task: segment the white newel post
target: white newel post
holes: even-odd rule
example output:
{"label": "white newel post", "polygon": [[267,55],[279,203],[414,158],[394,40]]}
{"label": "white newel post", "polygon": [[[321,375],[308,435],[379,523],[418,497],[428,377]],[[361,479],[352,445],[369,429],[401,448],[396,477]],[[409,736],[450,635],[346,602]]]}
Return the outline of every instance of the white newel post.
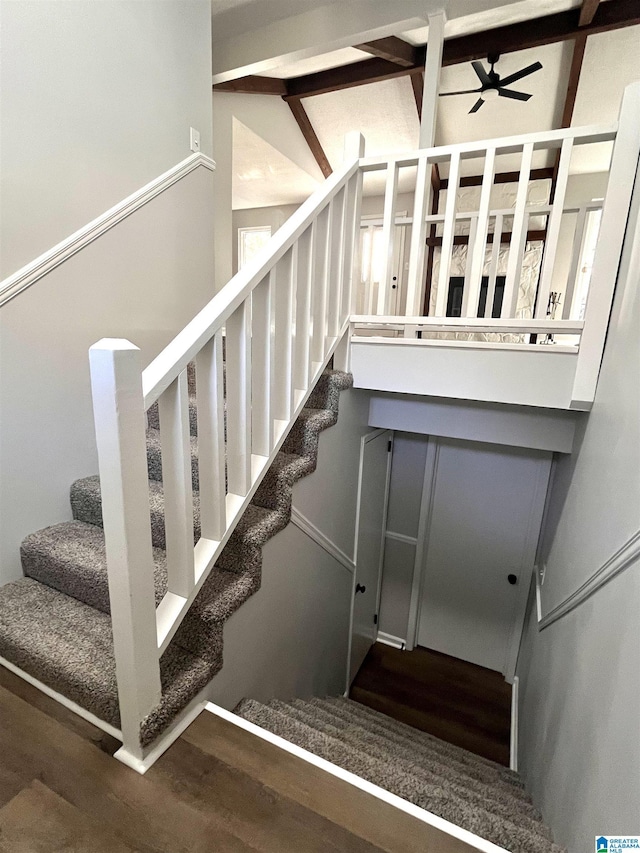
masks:
{"label": "white newel post", "polygon": [[157,638],[145,431],[145,415],[142,389],[140,350],[127,340],[103,339],[90,348],[90,370],[102,500],[102,511],[105,536],[111,612],[123,745],[134,757],[141,758],[140,723],[160,700],[161,692]]}
{"label": "white newel post", "polygon": [[[345,256],[343,260],[343,288],[341,304],[348,317],[353,310],[357,284],[357,277],[360,273],[360,227],[363,172],[359,169],[344,190],[349,194],[345,201],[345,215],[344,219],[345,239],[343,243],[345,250]],[[347,163],[365,156],[365,138],[359,131],[353,131],[345,134],[343,163]],[[334,368],[347,372],[350,370],[350,353],[351,325],[349,325],[334,352]],[[341,316],[340,324],[347,318]]]}

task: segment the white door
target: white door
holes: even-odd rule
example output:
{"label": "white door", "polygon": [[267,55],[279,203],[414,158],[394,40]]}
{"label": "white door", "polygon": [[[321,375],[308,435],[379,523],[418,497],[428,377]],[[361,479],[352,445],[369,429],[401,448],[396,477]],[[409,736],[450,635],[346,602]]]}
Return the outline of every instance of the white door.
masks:
{"label": "white door", "polygon": [[[381,225],[369,224],[361,228],[361,270],[360,283],[356,297],[356,313],[369,315],[378,313],[379,290],[384,267],[386,245],[383,240],[383,230]],[[395,227],[392,266],[392,278],[389,292],[385,296],[386,313],[393,315],[401,315],[406,300],[404,276],[403,277],[405,246],[406,226],[399,225]]]}
{"label": "white door", "polygon": [[349,670],[349,686],[353,680],[377,634],[377,619],[386,518],[389,474],[391,454],[390,449],[392,433],[388,431],[378,431],[363,437],[361,446],[356,555],[352,612],[352,627]]}
{"label": "white door", "polygon": [[544,452],[477,443],[437,440],[430,509],[431,518],[427,535],[417,637],[418,644],[505,674],[510,665],[515,617],[522,613],[532,572],[552,454]]}

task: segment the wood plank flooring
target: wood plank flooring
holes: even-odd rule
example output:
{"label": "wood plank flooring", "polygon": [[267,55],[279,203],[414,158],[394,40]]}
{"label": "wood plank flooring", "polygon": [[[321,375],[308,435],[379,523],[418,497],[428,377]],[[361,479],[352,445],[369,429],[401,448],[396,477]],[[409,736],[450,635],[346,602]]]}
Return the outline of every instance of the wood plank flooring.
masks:
{"label": "wood plank flooring", "polygon": [[108,853],[203,853],[209,851],[292,853],[419,853],[470,853],[474,849],[221,719],[204,712],[144,777],[110,757],[118,743],[15,676],[0,667],[0,853]]}
{"label": "wood plank flooring", "polygon": [[509,766],[511,688],[501,674],[434,651],[418,647],[408,653],[377,642],[369,652],[352,685],[349,697],[400,721],[504,765]]}

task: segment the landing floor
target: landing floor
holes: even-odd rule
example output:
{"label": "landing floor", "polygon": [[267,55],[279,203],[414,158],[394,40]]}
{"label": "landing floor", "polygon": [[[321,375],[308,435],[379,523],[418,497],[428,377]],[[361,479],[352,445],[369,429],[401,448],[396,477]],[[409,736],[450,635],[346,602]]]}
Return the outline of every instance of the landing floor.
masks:
{"label": "landing floor", "polygon": [[63,849],[79,853],[256,853],[377,853],[471,853],[474,849],[336,778],[204,711],[143,778],[111,757],[118,743],[0,666],[0,853],[56,853]]}
{"label": "landing floor", "polygon": [[399,650],[376,642],[369,652],[352,685],[350,698],[407,724],[509,767],[511,688],[500,673],[418,646],[411,652]]}

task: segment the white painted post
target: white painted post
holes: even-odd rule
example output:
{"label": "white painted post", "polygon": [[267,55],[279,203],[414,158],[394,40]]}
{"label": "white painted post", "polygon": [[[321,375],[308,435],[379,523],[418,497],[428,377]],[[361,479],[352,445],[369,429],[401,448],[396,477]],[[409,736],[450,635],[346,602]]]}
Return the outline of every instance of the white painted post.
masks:
{"label": "white painted post", "polygon": [[[640,124],[640,81],[626,87],[622,101],[618,130],[613,150],[610,172],[592,273],[585,315],[585,324],[581,339],[572,397],[572,407],[580,408],[594,400],[625,235],[624,224],[628,221],[634,187],[633,174],[637,179],[640,142],[638,131]],[[633,235],[629,234],[629,251],[637,247]]]}
{"label": "white painted post", "polygon": [[526,241],[528,218],[526,211],[528,190],[533,152],[533,142],[524,144],[518,186],[507,265],[507,272],[502,307],[501,317],[511,319],[515,317],[518,298],[523,258]]}
{"label": "white painted post", "polygon": [[478,216],[473,220],[469,238],[469,248],[467,260],[468,277],[469,281],[465,283],[463,298],[462,316],[469,317],[477,316],[483,269],[484,269],[489,218],[490,200],[493,186],[496,148],[490,146],[486,152],[485,163]]}
{"label": "white painted post", "polygon": [[399,168],[396,161],[390,161],[388,165],[384,203],[382,240],[384,248],[384,263],[379,286],[377,304],[377,314],[383,316],[389,314],[390,306],[391,281],[393,268],[395,239],[396,235],[395,212],[398,186]]}
{"label": "white painted post", "polygon": [[106,549],[115,661],[124,749],[141,759],[140,724],[159,701],[161,694],[155,606],[153,555],[151,537],[144,409],[141,376],[140,350],[128,341],[119,339],[103,339],[89,349],[92,393],[102,499],[102,510]]}
{"label": "white painted post", "polygon": [[435,138],[442,59],[446,18],[444,10],[428,14],[428,40],[426,53],[421,122],[419,140],[419,149],[434,147]]}
{"label": "white painted post", "polygon": [[218,331],[210,341],[201,349],[196,358],[196,378],[200,504],[201,536],[206,539],[220,541],[226,531],[226,484],[224,428],[223,357],[222,332]]}
{"label": "white painted post", "polygon": [[564,202],[568,180],[571,157],[573,146],[573,139],[569,137],[562,141],[561,152],[557,175],[555,193],[551,212],[548,220],[547,231],[543,252],[543,258],[534,316],[539,319],[545,319],[547,315],[547,310],[553,275],[563,213]]}
{"label": "white painted post", "polygon": [[[346,313],[350,313],[355,310],[356,288],[353,284],[358,281],[361,273],[361,261],[360,252],[361,242],[360,238],[363,173],[359,168],[356,175],[351,179],[354,183],[353,194],[353,207],[351,213],[351,220],[348,224],[351,230],[350,238],[351,242],[351,258],[346,257],[345,277],[343,286],[349,298],[348,302],[343,301],[343,307]],[[356,130],[345,134],[344,147],[344,162],[363,158],[365,154],[365,137]]]}
{"label": "white painted post", "polygon": [[435,316],[440,317],[446,316],[449,287],[449,278],[454,239],[456,216],[456,205],[460,165],[460,151],[454,151],[451,155],[447,190],[444,225],[441,250],[440,267],[436,299]]}
{"label": "white painted post", "polygon": [[186,370],[184,370],[159,398],[160,433],[162,457],[162,475],[164,496],[168,591],[187,598],[195,585],[194,562],[194,540],[192,474],[190,444],[189,405]]}
{"label": "white painted post", "polygon": [[227,459],[228,493],[243,496],[247,494],[251,486],[251,371],[250,300],[246,299],[226,321],[226,365],[227,437]]}

